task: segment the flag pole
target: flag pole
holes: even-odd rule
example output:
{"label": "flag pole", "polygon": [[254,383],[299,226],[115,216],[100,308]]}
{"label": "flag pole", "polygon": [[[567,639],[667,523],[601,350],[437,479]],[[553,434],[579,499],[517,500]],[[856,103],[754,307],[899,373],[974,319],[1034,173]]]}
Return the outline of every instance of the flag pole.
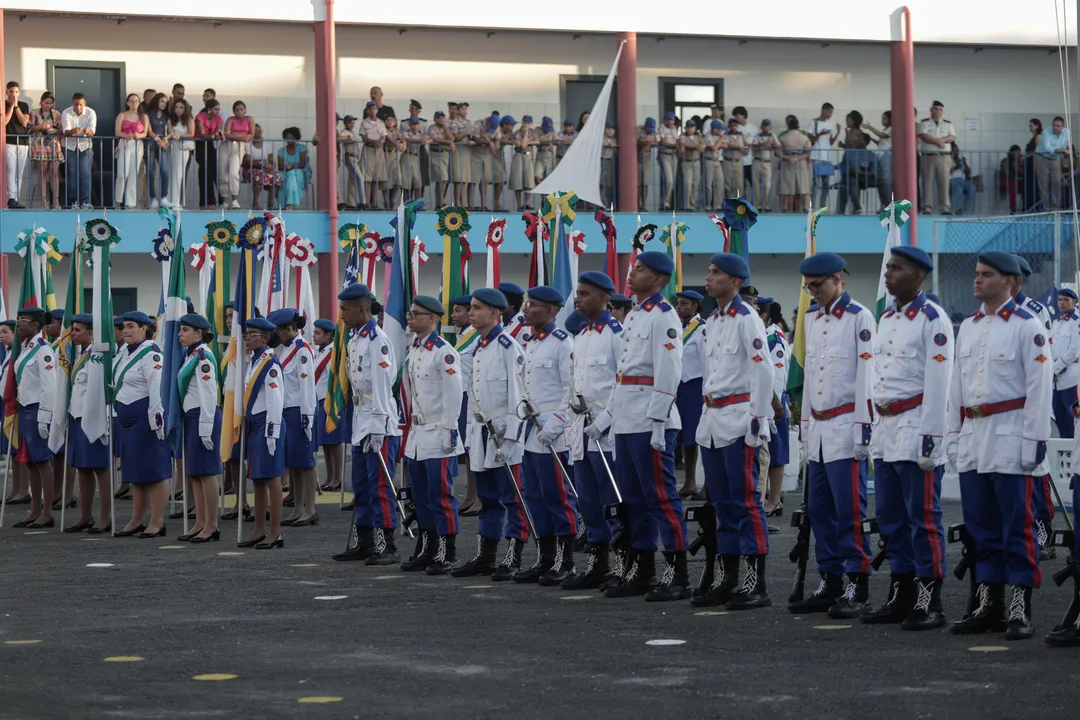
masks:
{"label": "flag pole", "polygon": [[[242,543],[242,529],[244,521],[244,514],[241,505],[241,498],[246,496],[245,451],[245,429],[244,425],[246,409],[241,397],[242,413],[240,421],[240,472],[237,481],[237,543]],[[246,355],[246,349],[237,348],[237,370],[241,379],[247,379],[243,371],[244,359]],[[240,322],[239,318],[234,317],[234,322]]]}
{"label": "flag pole", "polygon": [[4,476],[3,493],[0,497],[0,528],[2,528],[4,515],[6,508],[7,496],[7,492],[9,484],[9,479],[12,473],[12,462],[13,458],[12,449],[12,444],[9,437],[6,467]]}
{"label": "flag pole", "polygon": [[110,535],[116,538],[116,514],[115,510],[116,492],[115,474],[116,462],[113,452],[113,431],[114,427],[113,420],[113,404],[107,404],[107,411],[108,421],[107,426],[108,450],[110,485]]}
{"label": "flag pole", "polygon": [[180,465],[181,483],[184,488],[183,499],[183,524],[184,530],[183,534],[186,536],[189,532],[188,517],[188,500],[186,467],[185,456],[186,450],[182,435],[183,426],[177,430],[181,437],[181,448]]}
{"label": "flag pole", "polygon": [[69,446],[70,440],[70,424],[66,424],[65,433],[65,459],[63,464],[61,502],[61,514],[60,521],[61,533],[65,527],[65,517],[67,504],[66,489],[66,483],[68,472],[68,465],[66,451]]}

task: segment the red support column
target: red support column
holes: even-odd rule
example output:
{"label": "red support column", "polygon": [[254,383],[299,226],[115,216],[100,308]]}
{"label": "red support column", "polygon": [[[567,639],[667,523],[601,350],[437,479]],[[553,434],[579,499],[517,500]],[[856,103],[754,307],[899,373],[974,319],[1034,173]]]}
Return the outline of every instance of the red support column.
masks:
{"label": "red support column", "polygon": [[[0,131],[0,202],[6,201],[6,133]],[[5,252],[0,252],[0,282],[1,286],[0,290],[3,294],[3,304],[5,308],[10,307],[7,303],[9,279],[7,252],[11,250],[5,247]],[[0,8],[0,78],[6,77],[4,61],[5,46],[4,33],[4,11]]]}
{"label": "red support column", "polygon": [[334,9],[333,0],[325,0],[325,18],[314,23],[315,47],[316,101],[316,119],[321,141],[317,148],[318,167],[317,180],[318,209],[327,213],[329,221],[329,252],[322,254],[318,261],[319,275],[319,307],[321,316],[336,321],[339,272],[337,237],[338,225],[336,111],[336,85],[335,76],[336,62]]}
{"label": "red support column", "polygon": [[624,41],[617,71],[618,82],[617,91],[618,189],[618,210],[625,212],[635,212],[638,208],[638,165],[636,115],[636,101],[637,37],[634,31],[619,34],[620,43]]}
{"label": "red support column", "polygon": [[918,203],[916,173],[916,140],[914,88],[913,44],[909,9],[905,5],[891,14],[891,109],[893,192],[896,200],[906,199],[913,204],[909,222],[904,226],[908,229],[910,245],[917,245],[917,223]]}

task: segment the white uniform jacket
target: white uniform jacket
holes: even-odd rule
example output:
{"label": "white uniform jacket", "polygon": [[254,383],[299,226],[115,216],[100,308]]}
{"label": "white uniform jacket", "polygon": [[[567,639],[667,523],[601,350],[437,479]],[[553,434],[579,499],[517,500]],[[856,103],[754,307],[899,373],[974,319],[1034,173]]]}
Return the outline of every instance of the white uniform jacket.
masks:
{"label": "white uniform jacket", "polygon": [[1080,350],[1080,324],[1077,312],[1075,308],[1067,314],[1052,322],[1054,373],[1054,387],[1058,390],[1066,390],[1077,386],[1079,378],[1077,361]]}
{"label": "white uniform jacket", "polygon": [[[605,309],[594,323],[587,324],[574,338],[572,393],[583,396],[591,417],[603,414],[614,387],[618,360],[622,342],[622,325]],[[574,428],[570,435],[572,461],[583,460],[586,442],[590,451],[597,451],[596,442],[584,436],[583,431],[586,421],[586,414],[574,415]],[[600,440],[600,449],[607,452],[614,452],[614,437],[608,432]]]}
{"label": "white uniform jacket", "polygon": [[523,340],[525,397],[534,412],[539,415],[527,424],[525,449],[532,452],[547,453],[548,449],[537,436],[541,426],[547,437],[553,439],[550,447],[558,452],[566,451],[568,447],[564,431],[571,422],[570,400],[572,372],[573,343],[567,332],[553,322],[541,330],[530,328],[528,338]]}
{"label": "white uniform jacket", "polygon": [[154,430],[164,427],[164,420],[160,389],[163,363],[163,357],[159,348],[150,340],[145,340],[136,346],[126,344],[124,354],[117,357],[115,361],[113,378],[116,390],[115,399],[118,404],[130,404],[149,397],[148,418],[150,428]]}
{"label": "white uniform jacket", "polygon": [[399,424],[399,411],[392,391],[398,369],[392,344],[387,335],[376,325],[378,321],[374,318],[352,335],[348,347],[348,372],[354,407],[352,435],[352,445],[358,445],[370,434],[389,436],[398,436],[402,433]]}
{"label": "white uniform jacket", "polygon": [[424,340],[416,339],[409,352],[404,390],[412,415],[412,422],[406,443],[405,453],[407,457],[420,461],[434,458],[455,457],[463,451],[457,428],[463,380],[459,358],[455,350],[436,331]]}
{"label": "white uniform jacket", "polygon": [[38,403],[37,419],[38,423],[51,424],[55,401],[57,364],[54,350],[44,338],[43,334],[39,333],[23,344],[18,357],[13,360],[16,375],[17,393],[17,403],[24,407]]}
{"label": "white uniform jacket", "polygon": [[490,435],[483,441],[484,422],[478,420],[477,416],[494,424],[497,431],[503,433],[503,437],[514,442],[513,452],[505,459],[510,465],[520,464],[524,454],[523,424],[516,411],[524,395],[524,355],[521,348],[500,325],[496,326],[478,341],[475,351],[469,393],[469,413],[467,435],[470,463],[474,472],[503,467],[496,457],[499,441]]}
{"label": "white uniform jacket", "polygon": [[205,343],[193,348],[185,359],[178,376],[183,378],[190,365],[195,367],[185,395],[182,399],[182,408],[185,415],[190,409],[199,408],[199,438],[213,438],[214,421],[218,404],[219,385],[215,357]]}

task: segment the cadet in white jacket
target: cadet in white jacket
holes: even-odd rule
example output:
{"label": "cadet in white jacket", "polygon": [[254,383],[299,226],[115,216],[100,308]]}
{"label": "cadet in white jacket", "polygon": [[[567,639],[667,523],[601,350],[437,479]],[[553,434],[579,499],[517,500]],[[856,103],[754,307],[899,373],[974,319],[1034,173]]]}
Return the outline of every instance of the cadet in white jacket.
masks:
{"label": "cadet in white jacket", "polygon": [[1054,379],[1053,410],[1059,436],[1063,438],[1072,438],[1074,433],[1074,418],[1071,406],[1077,403],[1078,368],[1077,361],[1080,348],[1080,323],[1076,309],[1077,295],[1075,291],[1066,288],[1059,291],[1057,299],[1060,315],[1052,324],[1054,367]]}
{"label": "cadet in white jacket", "polygon": [[18,451],[14,459],[23,466],[22,472],[30,478],[32,504],[27,517],[22,521],[15,523],[13,527],[34,529],[55,526],[52,509],[55,498],[53,467],[53,456],[48,443],[56,385],[55,375],[57,362],[53,350],[42,335],[46,314],[41,308],[26,307],[19,310],[17,318],[19,335],[22,341],[19,355],[10,362],[9,372],[14,371],[17,390]]}
{"label": "cadet in white jacket", "polygon": [[[1080,646],[1080,573],[1077,569],[1077,560],[1080,556],[1080,533],[1074,532],[1072,554],[1072,599],[1063,619],[1045,639],[1048,644],[1055,647]],[[1080,433],[1074,433],[1071,460],[1072,517],[1074,529],[1080,525]],[[1080,407],[1073,406],[1074,419],[1080,411]]]}
{"label": "cadet in white jacket", "polygon": [[180,318],[180,344],[187,349],[187,354],[180,368],[177,380],[184,413],[183,433],[184,451],[184,472],[190,478],[196,513],[195,523],[188,534],[179,536],[178,540],[197,544],[219,540],[218,519],[218,490],[217,477],[223,471],[219,448],[222,416],[219,400],[219,382],[217,361],[207,344],[213,337],[210,323],[202,315],[186,314]]}

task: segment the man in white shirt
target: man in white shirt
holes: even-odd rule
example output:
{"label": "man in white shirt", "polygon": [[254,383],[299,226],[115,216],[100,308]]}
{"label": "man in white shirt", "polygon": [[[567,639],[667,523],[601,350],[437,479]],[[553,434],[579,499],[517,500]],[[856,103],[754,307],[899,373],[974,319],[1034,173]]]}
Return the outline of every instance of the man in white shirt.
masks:
{"label": "man in white shirt", "polygon": [[[753,171],[754,153],[747,153],[742,157],[743,177],[740,186],[742,192],[740,196],[748,199],[759,206],[763,204],[763,199],[753,194]],[[732,114],[738,122],[740,131],[745,136],[748,147],[751,143],[757,137],[760,131],[758,126],[748,121],[748,114],[746,108],[742,106],[738,106],[733,109]],[[747,186],[750,186],[750,192],[746,192]]]}
{"label": "man in white shirt", "polygon": [[955,139],[955,132],[951,122],[943,118],[943,104],[939,101],[933,101],[930,111],[930,117],[920,120],[918,128],[918,149],[920,156],[922,185],[920,189],[924,214],[932,214],[935,208],[935,193],[941,198],[939,205],[942,214],[951,214],[951,206],[949,194],[949,183],[952,143]]}
{"label": "man in white shirt", "polygon": [[72,105],[61,113],[61,122],[64,135],[65,161],[65,184],[68,204],[74,209],[88,210],[92,208],[91,193],[92,138],[96,133],[97,120],[95,111],[87,106],[86,97],[81,93],[75,93],[72,97]]}
{"label": "man in white shirt", "polygon": [[812,121],[808,130],[808,135],[813,147],[811,152],[814,174],[814,181],[819,193],[816,207],[820,208],[828,206],[829,187],[834,165],[831,149],[839,138],[840,133],[839,129],[831,119],[833,115],[834,107],[829,103],[823,103],[820,116]]}

